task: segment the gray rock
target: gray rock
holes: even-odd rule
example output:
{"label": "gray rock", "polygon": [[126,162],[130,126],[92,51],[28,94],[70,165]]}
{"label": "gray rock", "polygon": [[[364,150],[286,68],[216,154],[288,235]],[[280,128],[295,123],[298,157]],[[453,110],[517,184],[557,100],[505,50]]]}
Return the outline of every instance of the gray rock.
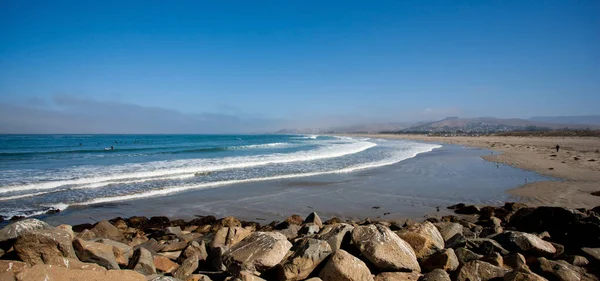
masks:
{"label": "gray rock", "polygon": [[73,249],[71,238],[68,232],[60,229],[43,229],[30,230],[23,232],[22,230],[14,245],[14,249],[20,259],[32,265],[44,263],[46,259],[53,257],[64,257],[76,259],[77,257]]}
{"label": "gray rock", "polygon": [[98,238],[107,238],[116,241],[123,241],[123,235],[120,230],[109,222],[105,220],[101,220],[103,221],[98,222],[91,230],[95,235]]}
{"label": "gray rock", "polygon": [[157,273],[157,275],[147,276],[147,281],[186,281],[170,276],[158,275]]}
{"label": "gray rock", "polygon": [[486,238],[476,238],[472,239],[468,239],[465,247],[477,253],[484,255],[489,255],[495,252],[497,252],[503,255],[508,255],[510,252],[504,248],[496,241],[492,239]]}
{"label": "gray rock", "polygon": [[555,254],[557,250],[552,244],[548,242],[543,240],[537,236],[532,234],[522,232],[512,231],[507,231],[493,237],[498,242],[507,250],[530,254],[530,255],[547,256],[551,256]]}
{"label": "gray rock", "polygon": [[470,261],[461,267],[457,276],[456,280],[459,281],[473,281],[471,280],[485,281],[503,277],[509,270],[481,261]]}
{"label": "gray rock", "polygon": [[183,262],[181,264],[177,270],[176,270],[172,273],[173,277],[183,280],[187,280],[187,279],[190,275],[194,273],[198,267],[199,264],[198,257],[194,255],[193,256],[187,259]]}
{"label": "gray rock", "polygon": [[278,232],[284,235],[287,239],[292,240],[298,237],[298,234],[301,228],[303,228],[299,225],[291,224],[286,228],[278,231]]}
{"label": "gray rock", "polygon": [[319,274],[319,277],[324,281],[374,281],[370,271],[364,262],[343,250],[339,249],[333,253],[331,257]]}
{"label": "gray rock", "polygon": [[341,246],[344,240],[349,241],[351,238],[351,234],[354,228],[353,226],[345,223],[339,223],[332,226],[330,231],[319,236],[318,238],[327,242],[330,246],[332,251],[335,251],[341,248]]}
{"label": "gray rock", "polygon": [[331,249],[329,245],[326,241],[309,238],[302,240],[296,248],[293,254],[284,262],[279,271],[279,280],[289,280],[293,281],[302,280],[308,277],[311,272],[327,257],[331,254]]}
{"label": "gray rock", "polygon": [[458,234],[463,234],[463,226],[457,223],[447,222],[437,222],[439,223],[434,223],[434,224],[439,231],[443,238],[445,242],[446,242],[455,235]]}
{"label": "gray rock", "polygon": [[[23,233],[34,230],[45,229],[52,229],[52,227],[46,223],[42,221],[35,219],[26,219],[19,221],[15,222],[6,226],[0,230],[0,242],[9,241],[7,240],[15,239]],[[7,248],[3,250],[8,250]]]}
{"label": "gray rock", "polygon": [[566,256],[561,256],[560,259],[565,261],[572,265],[580,267],[585,266],[586,266],[589,264],[589,260],[586,258],[582,256],[576,255],[564,255]]}
{"label": "gray rock", "polygon": [[113,246],[101,243],[89,241],[81,240],[83,239],[76,238],[73,242],[73,246],[78,257],[81,261],[95,263],[108,269],[118,269],[120,268],[114,254]]}
{"label": "gray rock", "polygon": [[[362,254],[372,263],[381,270],[397,271],[402,270],[410,270],[420,272],[420,268],[415,253],[409,244],[399,237],[387,227],[382,225],[366,225],[355,227],[352,233],[352,242],[357,245]],[[431,225],[434,229],[435,227]]]}
{"label": "gray rock", "polygon": [[467,239],[463,234],[457,233],[446,241],[445,244],[446,248],[450,248],[455,249],[461,247],[465,247],[467,242]]}
{"label": "gray rock", "polygon": [[593,248],[585,247],[581,249],[584,254],[592,261],[596,262],[600,262],[600,248]]}
{"label": "gray rock", "polygon": [[154,265],[154,261],[152,255],[149,251],[144,248],[140,248],[135,250],[127,268],[131,269],[144,275],[148,275],[157,274],[156,269]]}
{"label": "gray rock", "polygon": [[286,255],[292,246],[285,236],[277,232],[255,232],[232,247],[223,254],[223,263],[226,267],[228,272],[235,274],[245,270],[254,273],[260,273],[278,264]]}

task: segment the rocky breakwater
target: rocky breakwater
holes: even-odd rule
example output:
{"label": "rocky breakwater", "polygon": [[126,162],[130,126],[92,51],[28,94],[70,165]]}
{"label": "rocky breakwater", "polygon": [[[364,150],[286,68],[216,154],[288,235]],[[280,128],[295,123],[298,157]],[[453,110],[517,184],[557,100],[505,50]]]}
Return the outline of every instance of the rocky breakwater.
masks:
{"label": "rocky breakwater", "polygon": [[600,273],[600,207],[591,210],[550,207],[531,208],[517,203],[508,203],[500,207],[481,207],[459,204],[451,207],[457,214],[417,222],[412,220],[394,221],[344,221],[334,218],[323,222],[315,212],[304,218],[294,215],[281,222],[273,222],[267,225],[242,221],[229,217],[218,219],[211,216],[200,217],[191,221],[171,220],[165,217],[144,217],[118,218],[93,224],[51,226],[34,218],[18,221],[0,230],[0,280],[131,280],[176,281],[240,280],[383,281],[389,280],[460,281],[504,280],[508,281],[547,280],[582,281],[597,280]]}

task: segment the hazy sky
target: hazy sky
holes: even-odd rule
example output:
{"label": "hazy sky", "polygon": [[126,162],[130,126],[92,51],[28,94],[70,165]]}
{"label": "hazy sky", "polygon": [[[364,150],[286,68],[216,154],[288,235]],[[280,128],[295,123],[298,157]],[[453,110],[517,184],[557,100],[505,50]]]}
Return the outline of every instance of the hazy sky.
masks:
{"label": "hazy sky", "polygon": [[514,1],[246,1],[38,1],[4,0],[0,2],[0,132],[26,128],[30,131],[51,132],[76,128],[90,132],[102,132],[108,126],[119,132],[213,132],[270,130],[282,126],[320,126],[358,122],[429,120],[451,116],[528,117],[538,115],[587,115],[600,113],[600,0]]}

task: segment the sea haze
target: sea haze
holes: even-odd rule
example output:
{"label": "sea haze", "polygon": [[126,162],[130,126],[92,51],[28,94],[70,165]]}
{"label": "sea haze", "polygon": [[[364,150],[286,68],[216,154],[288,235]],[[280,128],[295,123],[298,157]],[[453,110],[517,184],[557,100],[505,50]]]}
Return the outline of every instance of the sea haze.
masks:
{"label": "sea haze", "polygon": [[332,174],[347,173],[394,164],[440,147],[440,145],[405,141],[392,141],[311,135],[5,135],[0,137],[0,215],[5,217],[38,215],[52,209],[64,209],[70,206],[83,206],[103,203],[128,201],[145,198],[156,198],[169,196],[186,191],[222,187],[229,185]]}

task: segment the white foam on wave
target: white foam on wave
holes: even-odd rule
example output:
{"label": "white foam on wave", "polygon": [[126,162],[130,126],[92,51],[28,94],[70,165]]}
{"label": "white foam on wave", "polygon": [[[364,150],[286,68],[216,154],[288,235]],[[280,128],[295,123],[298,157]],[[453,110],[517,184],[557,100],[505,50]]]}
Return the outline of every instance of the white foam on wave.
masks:
{"label": "white foam on wave", "polygon": [[45,192],[30,193],[26,194],[19,195],[4,197],[0,197],[0,201],[6,201],[10,200],[26,198],[31,197],[38,196],[54,192],[52,191],[47,191]]}
{"label": "white foam on wave", "polygon": [[[377,145],[371,142],[361,142],[356,141],[348,143],[331,145],[307,151],[302,151],[284,154],[280,153],[254,156],[233,157],[210,159],[193,159],[151,162],[140,164],[135,164],[117,165],[103,169],[96,167],[89,171],[76,171],[77,174],[82,174],[115,171],[106,176],[96,176],[74,179],[50,181],[30,184],[0,187],[0,194],[4,193],[24,191],[52,189],[68,185],[88,185],[104,183],[111,181],[129,180],[143,178],[153,178],[165,176],[188,174],[193,174],[199,172],[210,172],[223,170],[244,168],[260,166],[272,164],[279,164],[295,162],[311,161],[330,158],[335,158],[364,151]],[[123,173],[121,172],[128,169],[134,171]],[[146,171],[140,171],[140,169],[146,169]]]}
{"label": "white foam on wave", "polygon": [[361,170],[374,168],[391,165],[416,156],[421,153],[429,152],[436,148],[440,148],[442,145],[420,144],[412,150],[407,152],[403,151],[399,152],[394,156],[384,160],[375,162],[352,166],[337,170],[295,174],[281,175],[268,177],[223,181],[171,187],[139,193],[119,196],[105,197],[96,198],[85,202],[75,203],[71,205],[88,205],[112,202],[133,200],[138,199],[163,196],[190,190],[213,188],[226,185],[276,180],[332,174],[350,173]]}
{"label": "white foam on wave", "polygon": [[271,143],[261,144],[251,145],[237,146],[231,148],[233,149],[247,149],[266,148],[271,148],[284,147],[289,146],[289,143],[283,143],[280,142],[276,143]]}

